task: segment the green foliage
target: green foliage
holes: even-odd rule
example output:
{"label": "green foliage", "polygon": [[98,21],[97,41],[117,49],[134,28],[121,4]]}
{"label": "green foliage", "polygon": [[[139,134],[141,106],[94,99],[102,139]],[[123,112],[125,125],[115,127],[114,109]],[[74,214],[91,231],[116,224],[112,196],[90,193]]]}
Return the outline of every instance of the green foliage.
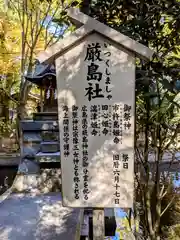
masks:
{"label": "green foliage", "polygon": [[[12,106],[12,102],[18,110],[18,117],[23,118],[25,114],[24,108],[27,101],[28,94],[31,88],[31,84],[24,79],[24,74],[28,71],[30,72],[33,68],[34,61],[38,53],[57,41],[63,36],[58,31],[59,27],[53,20],[58,18],[62,23],[65,19],[63,13],[68,6],[73,2],[69,0],[60,2],[57,0],[53,1],[31,0],[19,0],[15,1],[9,0],[4,9],[4,1],[0,0],[0,81],[0,101],[3,106],[1,114],[6,116],[3,119],[4,125],[9,119],[9,113],[8,108]],[[51,31],[52,23],[54,28],[54,32]],[[15,98],[11,95],[15,93],[17,97]]]}
{"label": "green foliage", "polygon": [[170,229],[168,229],[169,234],[167,238],[169,240],[179,240],[180,238],[180,224],[176,224],[175,226],[170,227]]}
{"label": "green foliage", "polygon": [[[180,23],[179,19],[180,5],[179,1],[161,0],[149,0],[135,1],[129,0],[125,1],[121,0],[114,1],[96,0],[91,0],[90,12],[91,16],[151,48],[156,52],[150,64],[137,59],[136,64],[137,67],[136,72],[136,164],[140,164],[143,170],[144,177],[144,181],[137,176],[137,186],[135,194],[135,201],[139,202],[143,213],[141,216],[141,226],[145,239],[159,239],[160,235],[167,236],[167,228],[174,225],[173,219],[177,219],[174,206],[176,205],[178,199],[174,199],[172,204],[162,216],[160,215],[174,196],[179,197],[170,186],[170,182],[161,184],[160,176],[159,172],[162,161],[163,155],[167,150],[173,153],[179,150],[177,135],[180,126],[179,117],[180,116],[179,91],[177,87],[177,82],[180,78],[179,64],[180,62]],[[152,178],[148,166],[149,162],[148,153],[153,150],[154,154],[153,162],[156,162],[156,167],[153,171],[153,176]],[[167,184],[170,188],[166,194]],[[174,161],[173,156],[170,161]]]}
{"label": "green foliage", "polygon": [[3,120],[5,119],[2,117],[0,119],[0,138],[4,138],[3,137],[8,135],[11,134],[16,127],[14,122],[8,121],[8,122]]}

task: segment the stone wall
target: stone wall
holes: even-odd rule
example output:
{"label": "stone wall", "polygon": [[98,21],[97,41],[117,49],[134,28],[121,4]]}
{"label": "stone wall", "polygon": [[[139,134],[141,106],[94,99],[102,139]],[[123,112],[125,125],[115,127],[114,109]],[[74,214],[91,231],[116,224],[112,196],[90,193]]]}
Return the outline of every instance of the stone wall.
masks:
{"label": "stone wall", "polygon": [[57,192],[61,192],[61,170],[59,169],[41,169],[39,174],[34,175],[18,174],[17,180],[15,182],[13,188],[13,192],[19,193],[22,192],[31,192],[39,194],[40,193]]}
{"label": "stone wall", "polygon": [[19,166],[20,158],[21,157],[6,157],[8,156],[1,158],[0,163],[0,185],[4,186],[4,181],[7,176],[7,182],[8,186],[3,188],[3,192],[12,186],[12,192],[34,192],[41,193],[56,192],[60,192],[61,190],[61,172],[60,168],[50,169],[42,169],[40,168],[37,173],[34,174],[26,172],[26,169],[31,171],[36,170],[36,164],[28,160],[24,160]]}

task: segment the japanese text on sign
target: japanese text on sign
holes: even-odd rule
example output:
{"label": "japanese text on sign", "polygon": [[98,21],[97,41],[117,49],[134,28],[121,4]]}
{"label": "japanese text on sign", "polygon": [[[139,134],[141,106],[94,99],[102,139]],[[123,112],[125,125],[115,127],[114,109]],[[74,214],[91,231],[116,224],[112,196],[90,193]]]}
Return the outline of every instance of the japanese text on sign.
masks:
{"label": "japanese text on sign", "polygon": [[[100,44],[101,43],[96,42],[88,45],[86,54],[85,61],[88,61],[87,70],[87,77],[88,87],[85,88],[86,93],[85,96],[87,96],[89,101],[96,98],[105,98],[105,97],[110,100],[112,97],[112,92],[109,85],[111,84],[111,80],[110,78],[111,74],[110,69],[110,61],[109,56],[110,58],[111,54],[109,51],[105,50],[103,55],[102,50],[102,48]],[[99,62],[104,62],[105,64],[105,72],[101,72]],[[108,45],[104,43],[104,48],[106,49]],[[102,58],[103,56],[104,54],[104,59]]]}

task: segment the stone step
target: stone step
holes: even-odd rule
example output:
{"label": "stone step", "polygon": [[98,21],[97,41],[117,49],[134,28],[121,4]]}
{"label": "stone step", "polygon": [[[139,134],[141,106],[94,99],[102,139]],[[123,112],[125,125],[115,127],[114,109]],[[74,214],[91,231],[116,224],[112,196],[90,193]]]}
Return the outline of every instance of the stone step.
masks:
{"label": "stone step", "polygon": [[59,162],[41,162],[39,163],[40,169],[60,169],[61,167],[61,163]]}
{"label": "stone step", "polygon": [[39,164],[37,162],[27,159],[23,159],[18,167],[18,174],[39,174],[40,170]]}
{"label": "stone step", "polygon": [[21,121],[21,127],[22,131],[50,131],[48,130],[53,131],[58,131],[59,127],[58,126],[58,122],[56,121],[38,121],[28,120],[25,120]]}
{"label": "stone step", "polygon": [[24,132],[23,135],[23,142],[26,143],[41,143],[42,139],[42,137],[41,133],[35,132]]}
{"label": "stone step", "polygon": [[52,121],[56,120],[57,122],[58,118],[58,113],[56,112],[39,112],[37,113],[33,113],[33,120],[38,121],[48,120]]}
{"label": "stone step", "polygon": [[44,153],[40,152],[35,155],[35,158],[37,162],[60,162],[60,150],[59,152],[53,153]]}
{"label": "stone step", "polygon": [[22,152],[22,156],[20,157],[30,159],[35,159],[36,154],[40,151],[40,144],[32,144],[34,145],[30,144],[31,145],[27,144],[24,144],[23,147]]}
{"label": "stone step", "polygon": [[52,106],[48,105],[46,105],[48,106],[44,105],[43,110],[45,112],[58,112],[58,105],[57,104],[54,106],[50,105]]}
{"label": "stone step", "polygon": [[53,141],[59,141],[59,131],[42,131],[41,134],[42,141],[46,142]]}
{"label": "stone step", "polygon": [[46,153],[54,153],[59,152],[60,148],[60,146],[59,142],[56,142],[50,141],[48,142],[24,142],[23,145],[23,156],[21,157],[34,158],[32,157],[36,155],[35,154],[39,152]]}
{"label": "stone step", "polygon": [[42,141],[44,142],[59,141],[59,132],[57,131],[41,131],[37,132],[39,131],[32,132],[34,131],[29,132],[31,131],[25,131],[23,134],[23,142],[26,143],[39,143],[39,145]]}
{"label": "stone step", "polygon": [[59,151],[60,149],[59,142],[55,141],[56,142],[49,141],[51,142],[41,142],[41,152],[46,153],[54,153]]}

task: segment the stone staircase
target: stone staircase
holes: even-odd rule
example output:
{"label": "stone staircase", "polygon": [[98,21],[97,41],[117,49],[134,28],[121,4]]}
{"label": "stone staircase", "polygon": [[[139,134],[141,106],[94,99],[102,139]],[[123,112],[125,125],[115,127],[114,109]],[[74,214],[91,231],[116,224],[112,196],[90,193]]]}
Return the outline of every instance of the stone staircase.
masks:
{"label": "stone staircase", "polygon": [[[19,167],[19,172],[21,172],[21,184],[21,188],[26,188],[26,191],[30,191],[32,188],[44,193],[45,192],[52,191],[52,189],[56,189],[57,184],[57,190],[61,190],[59,188],[61,184],[60,157],[59,130],[58,125],[58,112],[41,112],[39,113],[33,113],[33,120],[25,120],[21,121],[21,125],[23,140],[22,148],[21,150],[22,154],[21,159],[22,159],[21,163]],[[47,190],[41,190],[45,188]],[[49,189],[47,188],[49,184]],[[24,184],[22,184],[23,180]]]}
{"label": "stone staircase", "polygon": [[56,112],[42,112],[40,113],[34,113],[33,115],[33,119],[31,120],[27,120],[21,121],[21,126],[23,134],[23,147],[22,145],[23,158],[29,159],[34,161],[39,164],[42,163],[49,163],[50,167],[52,162],[58,162],[60,165],[60,149],[59,140],[58,117],[58,113]]}

